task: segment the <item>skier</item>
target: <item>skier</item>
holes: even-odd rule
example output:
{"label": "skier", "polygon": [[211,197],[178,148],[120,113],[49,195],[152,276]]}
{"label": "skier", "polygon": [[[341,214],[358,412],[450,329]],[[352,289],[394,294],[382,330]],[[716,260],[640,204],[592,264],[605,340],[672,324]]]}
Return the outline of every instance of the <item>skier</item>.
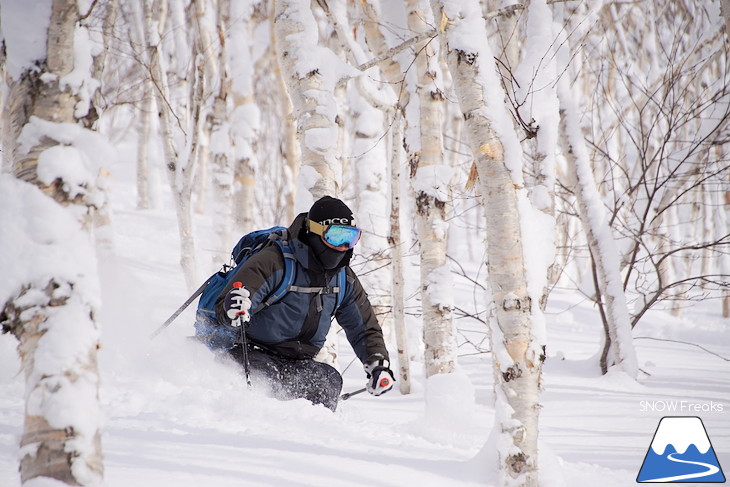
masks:
{"label": "skier", "polygon": [[[216,319],[201,323],[203,317],[198,313],[196,328],[197,337],[214,348],[222,336],[231,336],[234,324],[244,324],[246,351],[240,338],[227,353],[245,368],[255,382],[265,381],[277,399],[304,398],[315,404],[321,404],[335,411],[342,388],[342,377],[333,366],[313,360],[323,346],[334,315],[364,368],[368,378],[366,390],[377,397],[390,390],[394,381],[381,329],[362,285],[348,265],[361,232],[356,226],[352,212],[341,200],[326,196],[313,203],[308,213],[299,214],[288,229],[288,244],[294,254],[296,265],[296,280],[284,297],[269,306],[265,305],[268,296],[282,281],[285,271],[285,262],[278,245],[268,245],[244,262],[217,298],[215,306]],[[345,290],[338,308],[338,275],[344,267],[346,278]]]}

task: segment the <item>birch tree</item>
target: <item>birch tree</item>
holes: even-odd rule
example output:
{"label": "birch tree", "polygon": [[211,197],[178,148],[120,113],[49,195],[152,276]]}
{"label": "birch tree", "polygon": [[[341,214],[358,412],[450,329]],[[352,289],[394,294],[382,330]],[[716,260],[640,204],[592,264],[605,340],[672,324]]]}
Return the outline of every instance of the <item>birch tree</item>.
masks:
{"label": "birch tree", "polygon": [[273,51],[272,60],[277,98],[281,99],[283,114],[280,119],[283,126],[283,152],[285,163],[286,173],[291,183],[285,195],[284,205],[288,222],[292,221],[296,215],[296,206],[297,190],[296,183],[299,177],[301,162],[301,149],[297,137],[297,128],[292,101],[288,94],[284,71],[283,71],[278,54],[280,51],[274,29],[271,28],[271,43]]}
{"label": "birch tree", "polygon": [[[152,0],[146,0],[144,4],[145,12],[145,34],[147,45],[150,75],[155,88],[154,92],[159,118],[166,174],[173,195],[180,240],[180,261],[188,289],[194,289],[198,282],[192,215],[192,197],[195,160],[198,148],[200,126],[205,117],[202,97],[203,87],[200,75],[203,69],[191,69],[201,58],[192,59],[185,54],[195,50],[199,44],[191,43],[187,36],[185,15],[181,2],[171,2],[170,7],[171,36],[163,38],[154,28],[152,12]],[[175,80],[174,89],[171,89],[170,77]],[[163,39],[167,39],[168,47],[164,50]],[[188,78],[196,85],[191,90]],[[164,14],[166,9],[160,9],[160,13]]]}
{"label": "birch tree", "polygon": [[[257,175],[256,170],[258,165],[257,150],[257,140],[260,134],[260,109],[254,101],[254,91],[253,87],[256,61],[253,57],[253,36],[255,26],[267,17],[256,19],[257,11],[248,2],[228,2],[219,3],[219,11],[225,11],[225,4],[229,11],[225,14],[228,18],[228,22],[218,21],[219,37],[230,39],[225,51],[226,70],[230,72],[227,76],[230,92],[226,100],[232,112],[228,127],[230,134],[232,160],[225,166],[220,166],[222,180],[228,180],[227,172],[232,169],[233,201],[231,208],[234,212],[235,230],[242,232],[248,232],[253,228],[255,211],[255,186]],[[228,32],[222,27],[229,24]],[[226,132],[221,131],[219,136],[223,137]],[[259,12],[260,17],[266,12]],[[283,96],[279,103],[284,103]],[[225,139],[216,144],[224,143]],[[227,205],[222,201],[222,206]]]}
{"label": "birch tree", "polygon": [[442,47],[447,58],[455,89],[464,118],[468,138],[477,166],[485,207],[487,233],[488,280],[496,307],[496,325],[491,330],[492,348],[498,369],[496,391],[497,402],[494,432],[497,437],[497,461],[500,477],[499,485],[538,486],[537,444],[539,379],[544,358],[542,344],[534,340],[531,319],[532,304],[528,291],[518,204],[520,193],[521,167],[519,163],[521,151],[514,135],[508,133],[511,122],[504,112],[503,98],[481,14],[478,1],[458,2],[433,0],[431,4],[438,26]]}
{"label": "birch tree", "polygon": [[[95,191],[95,161],[109,155],[102,138],[85,128],[97,82],[90,77],[93,44],[76,0],[55,0],[35,4],[34,15],[21,14],[25,2],[9,1],[2,2],[2,29],[5,34],[8,55],[9,97],[3,111],[4,153],[8,172],[0,175],[0,218],[7,223],[20,218],[18,228],[5,230],[0,245],[0,265],[5,275],[0,291],[0,320],[3,330],[16,336],[26,383],[25,417],[20,444],[20,473],[23,484],[45,476],[69,485],[98,485],[103,480],[103,471],[98,394],[97,350],[99,346],[99,325],[95,316],[100,304],[91,231],[93,213],[103,197]],[[28,49],[27,37],[43,40],[36,47]]]}
{"label": "birch tree", "polygon": [[561,121],[563,153],[567,159],[569,170],[573,180],[580,218],[590,250],[592,261],[597,273],[597,286],[600,300],[605,300],[604,323],[608,340],[601,359],[603,373],[612,365],[618,366],[631,377],[636,378],[638,371],[638,362],[632,341],[630,316],[621,280],[619,253],[610,229],[609,216],[604,208],[591,171],[590,160],[583,138],[582,130],[577,121],[578,117],[572,98],[571,91],[565,79],[561,81],[560,97],[561,101]]}
{"label": "birch tree", "polygon": [[[418,119],[409,121],[417,136],[409,139],[409,160],[411,180],[415,202],[415,223],[420,249],[421,299],[426,376],[450,373],[455,369],[456,343],[453,322],[453,297],[450,268],[446,259],[448,236],[447,214],[450,196],[448,186],[452,171],[443,161],[442,125],[443,115],[443,97],[438,56],[438,44],[428,38],[415,45],[416,82],[415,92],[418,103]],[[409,0],[407,4],[408,27],[416,36],[431,29],[433,16],[426,1]]]}
{"label": "birch tree", "polygon": [[394,115],[391,148],[392,152],[390,160],[390,223],[388,237],[392,267],[392,313],[396,339],[398,362],[399,390],[404,395],[410,393],[411,387],[410,357],[409,352],[408,335],[405,327],[404,298],[404,272],[403,257],[401,247],[403,242],[401,228],[400,206],[401,192],[401,177],[400,168],[402,159],[401,142],[402,138],[401,133],[401,110],[397,109]]}
{"label": "birch tree", "polygon": [[[136,166],[136,176],[137,210],[146,210],[152,208],[159,200],[151,181],[153,169],[150,165],[150,143],[155,135],[152,130],[152,118],[155,107],[152,81],[149,68],[150,64],[150,54],[149,45],[146,38],[146,25],[152,26],[154,22],[152,8],[145,9],[142,4],[135,2],[124,2],[118,7],[126,29],[128,46],[124,46],[129,52],[128,56],[137,61],[130,71],[134,72],[135,81],[141,78],[136,91],[138,98],[137,110],[138,110],[136,129],[137,135]],[[132,100],[120,100],[115,96],[115,101],[124,103]],[[121,80],[117,80],[120,89],[124,84]],[[115,48],[122,50],[121,41]],[[117,70],[121,68],[117,64]]]}
{"label": "birch tree", "polygon": [[391,149],[389,169],[390,182],[389,221],[387,236],[391,266],[391,287],[392,322],[396,340],[398,363],[398,381],[399,389],[402,394],[410,393],[411,381],[409,345],[404,312],[404,290],[405,282],[404,275],[403,242],[401,226],[401,168],[403,164],[402,147],[404,139],[402,133],[404,107],[408,105],[409,91],[404,89],[405,79],[400,65],[394,58],[383,31],[385,23],[381,18],[380,6],[371,0],[367,0],[359,3],[366,42],[374,58],[380,60],[377,65],[385,82],[383,90],[390,90],[395,101],[387,112],[384,121],[383,130],[390,130],[390,141]]}
{"label": "birch tree", "polygon": [[333,96],[335,85],[339,80],[338,68],[344,65],[332,51],[319,45],[317,25],[310,9],[310,3],[303,0],[275,0],[275,28],[279,58],[288,92],[293,105],[301,151],[300,187],[307,188],[309,195],[297,197],[300,207],[304,207],[325,195],[339,196],[341,180],[341,164],[338,159],[339,154],[335,145],[338,138],[336,121],[337,107]]}

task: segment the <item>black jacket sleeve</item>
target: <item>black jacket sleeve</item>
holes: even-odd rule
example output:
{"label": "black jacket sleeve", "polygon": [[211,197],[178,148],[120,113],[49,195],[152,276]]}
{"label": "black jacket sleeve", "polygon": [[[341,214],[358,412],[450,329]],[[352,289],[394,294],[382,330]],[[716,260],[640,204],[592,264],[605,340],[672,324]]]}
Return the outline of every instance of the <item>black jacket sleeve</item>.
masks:
{"label": "black jacket sleeve", "polygon": [[336,314],[337,321],[344,330],[349,341],[361,362],[365,363],[370,356],[377,353],[382,354],[385,358],[389,358],[388,352],[384,342],[382,330],[366,293],[359,280],[352,270],[348,266],[347,271],[347,289],[342,303]]}

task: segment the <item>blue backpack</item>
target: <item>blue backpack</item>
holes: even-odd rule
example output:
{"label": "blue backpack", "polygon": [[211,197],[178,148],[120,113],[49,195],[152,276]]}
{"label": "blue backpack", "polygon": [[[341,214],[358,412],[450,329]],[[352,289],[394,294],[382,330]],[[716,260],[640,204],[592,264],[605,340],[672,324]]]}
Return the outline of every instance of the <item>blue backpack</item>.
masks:
{"label": "blue backpack", "polygon": [[278,246],[284,259],[285,271],[282,281],[273,293],[268,296],[259,306],[251,311],[252,315],[282,299],[290,291],[312,293],[337,293],[337,298],[333,317],[344,299],[346,284],[346,272],[344,268],[339,271],[337,278],[337,287],[333,288],[311,287],[304,288],[293,285],[296,278],[296,261],[293,253],[288,243],[288,228],[276,226],[268,229],[253,231],[243,236],[233,248],[231,256],[231,265],[224,265],[222,269],[211,277],[204,286],[198,304],[198,312],[215,319],[214,305],[220,294],[233,277],[237,269],[252,256],[268,245],[273,244]]}

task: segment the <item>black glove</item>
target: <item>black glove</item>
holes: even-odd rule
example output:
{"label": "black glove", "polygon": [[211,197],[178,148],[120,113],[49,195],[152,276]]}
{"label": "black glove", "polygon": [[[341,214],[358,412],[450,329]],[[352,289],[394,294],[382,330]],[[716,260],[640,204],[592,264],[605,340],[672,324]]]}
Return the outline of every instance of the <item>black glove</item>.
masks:
{"label": "black glove", "polygon": [[364,369],[367,374],[368,381],[366,387],[368,392],[375,396],[381,395],[391,390],[395,381],[392,370],[389,367],[389,361],[380,354],[373,354],[364,365]]}
{"label": "black glove", "polygon": [[249,291],[243,287],[240,282],[235,282],[233,289],[230,290],[225,297],[224,302],[224,306],[228,318],[231,319],[234,326],[240,326],[242,323],[250,321],[250,315],[249,311],[251,306],[250,295]]}

